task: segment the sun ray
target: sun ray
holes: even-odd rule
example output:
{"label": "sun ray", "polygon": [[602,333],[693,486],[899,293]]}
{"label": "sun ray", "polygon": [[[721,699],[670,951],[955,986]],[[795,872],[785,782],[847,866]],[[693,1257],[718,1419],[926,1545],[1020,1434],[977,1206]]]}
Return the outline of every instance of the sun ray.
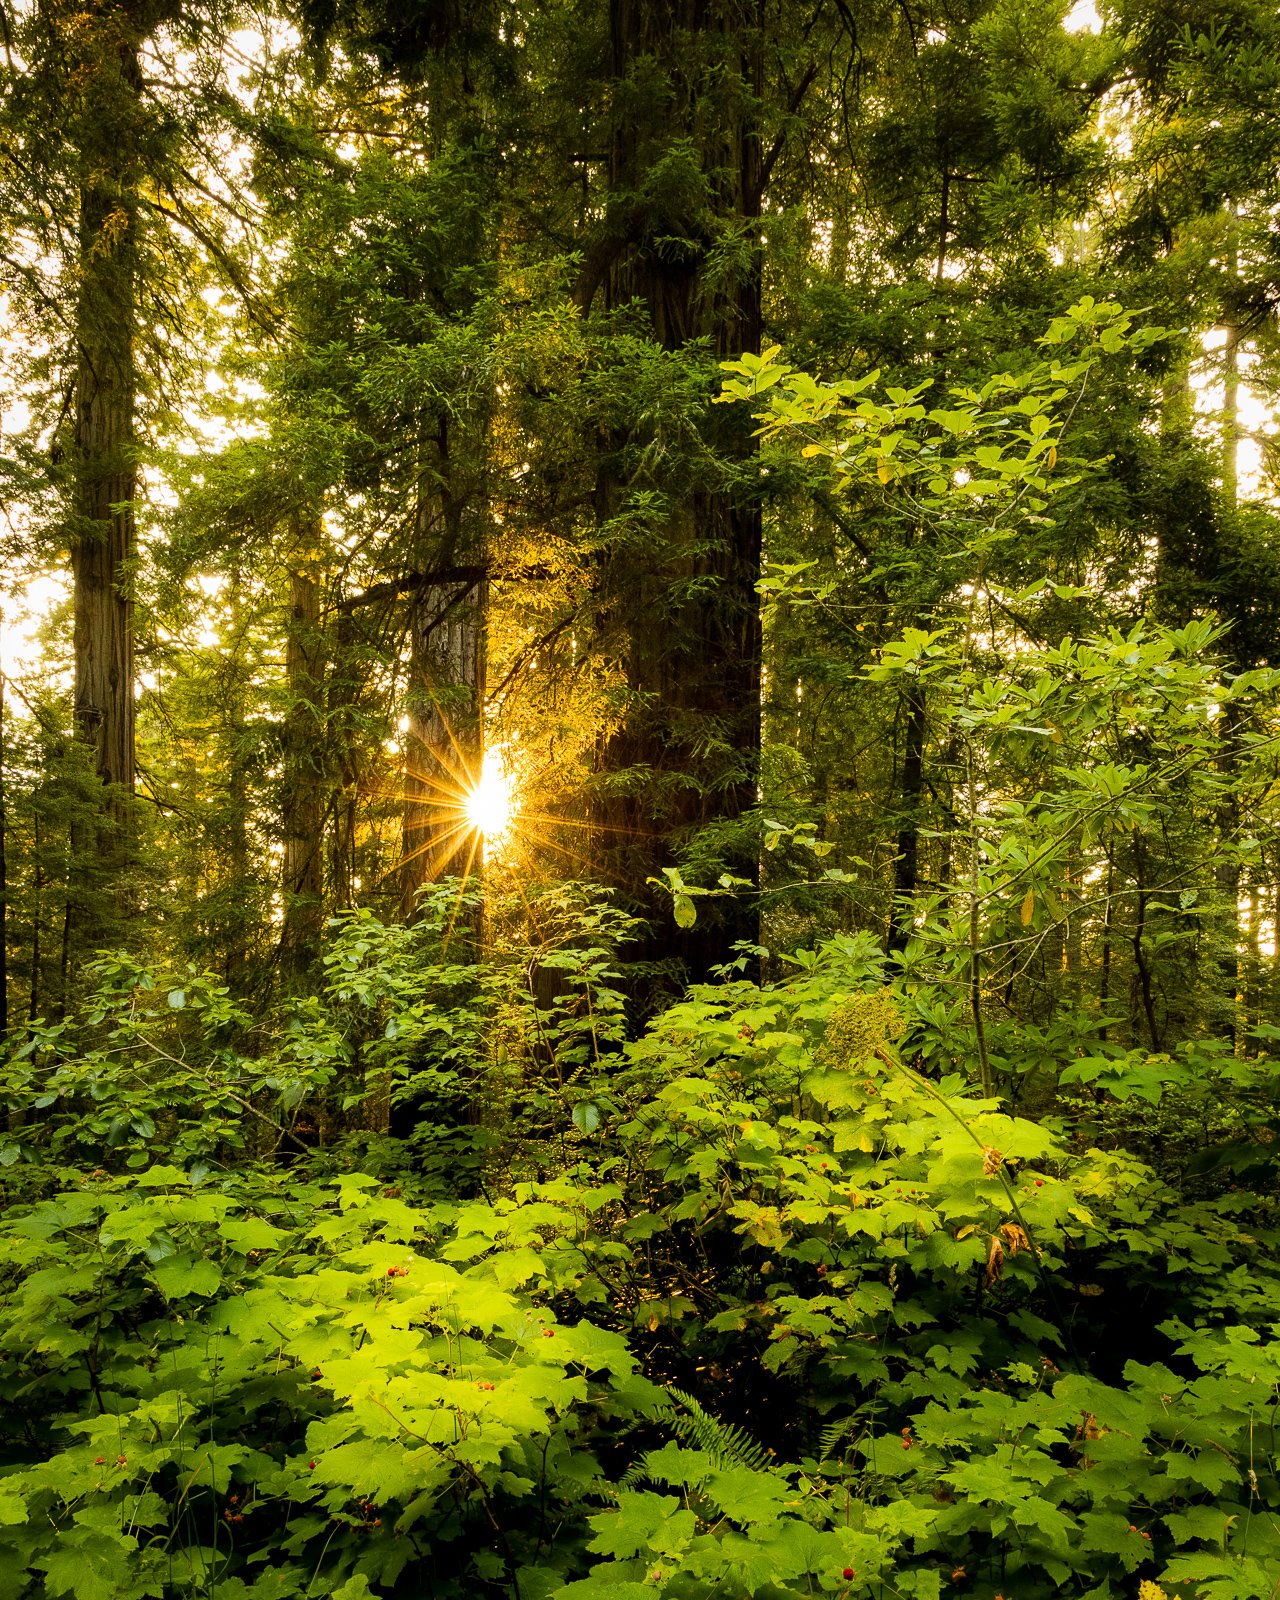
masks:
{"label": "sun ray", "polygon": [[488,844],[500,843],[506,836],[513,822],[513,798],[512,785],[500,746],[486,751],[479,778],[464,796],[465,813],[470,824]]}

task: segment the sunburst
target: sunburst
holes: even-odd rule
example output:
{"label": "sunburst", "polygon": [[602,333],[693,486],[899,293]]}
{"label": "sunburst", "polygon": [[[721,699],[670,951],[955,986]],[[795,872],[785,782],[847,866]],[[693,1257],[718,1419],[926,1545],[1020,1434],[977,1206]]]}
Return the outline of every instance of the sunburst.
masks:
{"label": "sunburst", "polygon": [[503,756],[502,748],[498,745],[485,752],[478,781],[465,794],[464,811],[468,824],[490,845],[501,844],[511,829],[514,810],[514,785]]}

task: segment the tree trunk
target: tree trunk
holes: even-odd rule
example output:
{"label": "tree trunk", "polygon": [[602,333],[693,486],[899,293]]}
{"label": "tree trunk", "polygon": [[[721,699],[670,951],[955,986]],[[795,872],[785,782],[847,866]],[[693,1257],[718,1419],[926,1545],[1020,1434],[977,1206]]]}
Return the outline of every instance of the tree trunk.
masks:
{"label": "tree trunk", "polygon": [[410,618],[409,684],[404,741],[404,800],[400,908],[407,919],[413,915],[419,893],[427,885],[449,875],[466,876],[477,864],[481,842],[466,813],[466,795],[479,781],[483,760],[483,717],[485,686],[484,618],[487,587],[483,579],[424,586],[414,592]]}
{"label": "tree trunk", "polygon": [[321,591],[317,563],[321,534],[314,518],[300,520],[293,529],[294,557],[289,574],[290,608],[286,639],[286,679],[289,700],[284,727],[284,779],[282,797],[282,884],[284,903],[281,949],[283,967],[295,973],[305,972],[318,953],[323,922],[323,852],[325,805],[324,648],[320,610]]}
{"label": "tree trunk", "polygon": [[353,619],[345,610],[338,617],[327,691],[327,714],[328,736],[336,745],[338,778],[330,797],[330,879],[333,904],[341,910],[355,906],[357,821],[360,784],[360,763],[353,728],[358,689]]}
{"label": "tree trunk", "polygon": [[5,674],[0,667],[0,1042],[7,1035],[9,1021],[8,1000],[8,890],[7,853],[8,837],[5,702]]}
{"label": "tree trunk", "polygon": [[456,466],[448,417],[439,416],[431,434],[423,430],[418,492],[416,566],[420,572],[442,574],[440,581],[416,583],[410,591],[408,679],[404,739],[404,797],[400,891],[402,916],[412,919],[419,894],[425,886],[451,874],[466,877],[481,860],[482,842],[467,813],[467,797],[480,780],[484,753],[487,582],[484,577],[484,527],[467,515],[466,497],[454,480]]}
{"label": "tree trunk", "polygon": [[[618,654],[630,694],[621,726],[600,743],[593,814],[600,868],[652,922],[642,959],[667,963],[673,975],[700,981],[737,941],[759,941],[754,896],[700,902],[697,925],[682,932],[649,885],[703,829],[708,869],[757,882],[758,860],[752,833],[738,821],[758,800],[761,635],[757,597],[762,531],[758,485],[744,467],[756,452],[749,420],[724,407],[704,427],[704,440],[722,463],[720,483],[665,484],[662,524],[638,539],[613,540],[601,560],[596,597],[604,626],[622,639]],[[703,339],[716,359],[760,349],[762,314],[758,223],[765,177],[753,109],[762,91],[760,19],[728,4],[693,7],[676,0],[611,0],[612,75],[620,86],[646,57],[666,78],[672,93],[616,112],[611,135],[610,192],[635,199],[656,167],[693,140],[705,198],[701,214],[681,224],[682,239],[666,216],[633,214],[607,225],[585,254],[578,301],[586,310],[600,288],[608,310],[637,304],[657,345],[671,352]],[[626,509],[629,493],[648,486],[606,464],[597,479],[596,516],[604,526]],[[740,79],[743,92],[712,119],[703,98],[716,74]],[[713,278],[716,246],[732,233],[742,248],[736,273]],[[605,462],[612,462],[624,440],[605,439]]]}
{"label": "tree trunk", "polygon": [[78,246],[79,284],[75,313],[76,368],[71,547],[74,623],[74,709],[78,735],[92,748],[97,772],[105,784],[118,786],[106,809],[119,829],[126,823],[124,793],[135,785],[133,604],[131,566],[136,554],[134,507],[137,485],[134,426],[137,379],[134,354],[138,260],[137,139],[141,85],[137,46],[126,11],[114,9],[95,14],[83,65],[80,160],[82,168]]}
{"label": "tree trunk", "polygon": [[914,897],[918,882],[920,809],[923,796],[923,756],[926,725],[926,703],[923,687],[917,683],[912,685],[903,698],[902,706],[906,720],[900,791],[902,818],[897,835],[891,922],[887,944],[891,952],[905,949],[914,924]]}
{"label": "tree trunk", "polygon": [[[1238,505],[1238,469],[1240,434],[1239,405],[1240,330],[1232,313],[1224,319],[1224,353],[1222,435],[1222,468],[1221,473],[1223,498],[1228,514],[1234,513]],[[1233,205],[1228,207],[1226,272],[1230,280],[1237,280],[1239,275],[1238,209]]]}

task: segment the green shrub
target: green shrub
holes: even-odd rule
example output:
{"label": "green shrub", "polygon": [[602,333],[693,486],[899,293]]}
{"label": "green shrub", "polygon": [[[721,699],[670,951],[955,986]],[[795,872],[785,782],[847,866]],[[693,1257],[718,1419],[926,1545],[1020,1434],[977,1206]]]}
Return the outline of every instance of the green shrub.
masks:
{"label": "green shrub", "polygon": [[[875,948],[849,937],[795,957],[784,982],[699,988],[624,1046],[611,1004],[610,946],[590,936],[566,947],[576,975],[557,1016],[532,1019],[520,979],[472,966],[452,989],[440,962],[415,967],[411,938],[360,919],[336,934],[327,992],[253,1054],[217,986],[191,974],[182,987],[104,967],[115,996],[10,1059],[6,1229],[0,1244],[0,1597],[447,1595],[702,1600],[723,1595],[1120,1600],[1143,1583],[1210,1600],[1259,1600],[1280,1578],[1280,1495],[1272,1421],[1280,1401],[1276,1242],[1268,1196],[1223,1186],[1188,1199],[1125,1150],[1083,1148],[1080,1120],[1015,1118],[956,1074],[928,1079],[906,1060],[926,993],[890,992]],[[308,1106],[318,1122],[370,1088],[455,1051],[466,1072],[443,1088],[488,1094],[475,1119],[481,1192],[446,1197],[432,1151],[376,1136],[362,1146],[388,1170],[344,1172],[355,1138],[282,1165],[245,1153],[245,1107],[287,1129]],[[1140,1060],[1084,1072],[1095,1122],[1190,1091],[1185,1074]]]}

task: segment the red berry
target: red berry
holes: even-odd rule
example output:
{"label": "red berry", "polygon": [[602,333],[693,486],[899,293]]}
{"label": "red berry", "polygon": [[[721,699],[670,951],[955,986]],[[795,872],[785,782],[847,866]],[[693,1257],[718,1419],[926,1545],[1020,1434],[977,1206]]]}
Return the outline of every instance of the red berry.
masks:
{"label": "red berry", "polygon": [[105,1464],[105,1458],[100,1455],[95,1457],[94,1464],[99,1465]]}
{"label": "red berry", "polygon": [[819,1264],[816,1269],[818,1276],[825,1276],[827,1272],[827,1267],[823,1264]]}
{"label": "red berry", "polygon": [[542,1335],[545,1338],[550,1338],[554,1337],[554,1330],[550,1329],[544,1329]]}
{"label": "red berry", "polygon": [[855,1569],[851,1567],[845,1567],[843,1570],[842,1575],[845,1580],[851,1580],[855,1575]]}
{"label": "red berry", "polygon": [[1043,1187],[1043,1179],[1035,1179],[1035,1187]]}
{"label": "red berry", "polygon": [[317,1464],[314,1460],[308,1461],[308,1470],[315,1470],[317,1465]]}

